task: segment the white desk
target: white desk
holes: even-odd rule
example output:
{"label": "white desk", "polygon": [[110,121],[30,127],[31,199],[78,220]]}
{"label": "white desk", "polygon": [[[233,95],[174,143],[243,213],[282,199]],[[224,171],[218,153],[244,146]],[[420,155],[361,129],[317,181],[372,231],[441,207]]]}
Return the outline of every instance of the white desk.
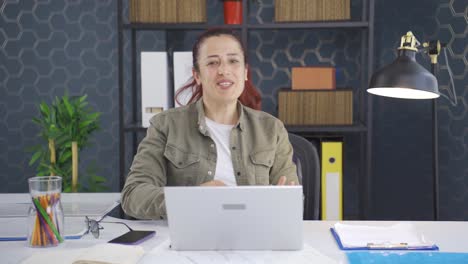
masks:
{"label": "white desk", "polygon": [[[347,263],[345,253],[339,250],[329,230],[335,222],[331,221],[304,221],[304,250],[300,251],[205,251],[195,252],[191,251],[179,252],[168,249],[169,242],[167,223],[163,221],[133,221],[125,220],[133,229],[148,230],[157,230],[155,237],[141,244],[147,253],[139,263],[251,263],[326,263],[326,259],[332,260],[328,263]],[[412,222],[417,230],[425,235],[430,240],[436,243],[442,252],[468,252],[468,222]],[[90,234],[79,240],[69,240],[59,247],[64,249],[85,248],[99,243],[103,243],[128,231],[124,225],[103,223],[103,228],[100,239],[94,239]],[[25,241],[17,242],[0,242],[0,249],[1,263],[17,263],[35,253],[52,250],[56,248],[36,249],[27,247]],[[381,226],[394,224],[396,222],[372,221],[344,221],[344,223],[353,224],[351,223]],[[110,218],[105,218],[105,221],[121,221],[120,219]]]}

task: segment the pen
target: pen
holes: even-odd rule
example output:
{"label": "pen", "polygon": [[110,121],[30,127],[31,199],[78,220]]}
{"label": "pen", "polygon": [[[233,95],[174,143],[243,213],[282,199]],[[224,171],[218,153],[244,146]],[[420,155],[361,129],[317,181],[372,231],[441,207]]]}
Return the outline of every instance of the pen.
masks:
{"label": "pen", "polygon": [[387,249],[407,249],[408,247],[408,243],[390,243],[386,242],[388,243],[367,243],[367,248],[372,249],[382,249],[380,248]]}

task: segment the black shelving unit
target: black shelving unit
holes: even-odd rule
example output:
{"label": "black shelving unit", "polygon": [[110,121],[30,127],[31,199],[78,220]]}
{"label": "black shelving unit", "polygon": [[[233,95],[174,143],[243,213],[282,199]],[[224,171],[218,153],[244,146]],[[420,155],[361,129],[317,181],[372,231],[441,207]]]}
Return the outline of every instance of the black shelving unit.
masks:
{"label": "black shelving unit", "polygon": [[152,23],[127,23],[123,24],[123,29],[146,30],[201,30],[206,29],[210,27],[223,28],[237,29],[241,29],[245,26],[246,29],[296,29],[339,28],[368,28],[369,25],[368,22],[359,22],[351,21],[349,22],[311,22],[293,23],[289,24],[283,23],[273,24],[275,23],[257,24],[231,25],[221,24],[208,24],[202,23],[198,24],[194,24]]}
{"label": "black shelving unit", "polygon": [[[181,24],[169,23],[123,23],[123,0],[118,0],[118,47],[119,57],[118,61],[119,77],[119,130],[120,142],[119,146],[120,168],[120,188],[123,188],[127,171],[125,157],[126,150],[125,146],[126,134],[131,134],[133,148],[135,153],[137,144],[137,134],[146,132],[146,128],[142,127],[138,122],[139,115],[137,94],[136,33],[140,31],[165,31],[167,40],[167,31],[178,31],[201,30],[214,27],[223,28],[228,28],[240,31],[244,46],[248,48],[248,33],[252,30],[289,30],[312,29],[358,29],[361,34],[361,65],[367,65],[367,71],[362,67],[357,99],[359,108],[356,120],[353,125],[335,126],[285,126],[289,132],[312,138],[342,138],[346,134],[352,133],[360,135],[360,168],[359,189],[360,219],[368,219],[371,208],[371,194],[370,190],[371,182],[372,130],[372,98],[365,91],[372,72],[374,45],[373,41],[374,35],[374,0],[362,0],[361,20],[357,21],[331,21],[317,22],[249,24],[247,15],[250,1],[243,0],[243,23],[239,25],[230,25],[220,24],[216,25],[204,23],[185,23]],[[126,125],[124,118],[124,70],[123,59],[124,31],[129,31],[131,39],[131,81],[132,121]],[[172,54],[169,54],[169,74],[173,74]],[[166,40],[166,50],[170,49]],[[172,86],[171,77],[168,84]],[[168,95],[173,97],[173,93]]]}

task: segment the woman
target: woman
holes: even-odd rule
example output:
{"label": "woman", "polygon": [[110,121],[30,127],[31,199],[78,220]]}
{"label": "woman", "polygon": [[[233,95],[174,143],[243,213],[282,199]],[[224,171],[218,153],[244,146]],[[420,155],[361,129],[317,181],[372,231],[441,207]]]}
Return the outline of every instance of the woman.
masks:
{"label": "woman", "polygon": [[248,65],[245,60],[246,54],[239,39],[230,30],[220,29],[212,29],[201,35],[193,48],[193,82],[181,88],[177,95],[187,89],[192,89],[193,95],[187,106],[169,110],[156,115],[151,120],[146,136],[140,144],[122,192],[122,207],[127,214],[140,219],[154,219],[165,218],[166,213],[163,186],[201,186],[294,184],[298,182],[295,165],[292,161],[292,148],[289,142],[287,133],[281,121],[266,113],[256,110],[260,108],[260,95],[247,79],[248,73]]}

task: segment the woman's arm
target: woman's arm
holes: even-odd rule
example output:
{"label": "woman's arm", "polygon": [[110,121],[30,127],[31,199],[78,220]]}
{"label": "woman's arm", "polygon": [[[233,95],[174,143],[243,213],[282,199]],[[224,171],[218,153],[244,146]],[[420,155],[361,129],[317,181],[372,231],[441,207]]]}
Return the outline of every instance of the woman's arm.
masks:
{"label": "woman's arm", "polygon": [[152,119],[151,126],[148,128],[146,136],[139,145],[137,153],[134,158],[131,168],[124,187],[122,191],[122,207],[125,213],[139,219],[158,219],[165,218],[166,212],[163,188],[167,184],[166,167],[166,162],[164,158],[164,152],[166,144],[166,135],[156,128],[162,126],[156,117]]}
{"label": "woman's arm", "polygon": [[289,185],[292,181],[295,184],[299,184],[296,166],[293,161],[293,149],[291,144],[289,141],[288,133],[281,121],[278,120],[276,125],[277,133],[277,144],[275,156],[275,160],[271,169],[270,174],[270,184],[278,184],[281,176],[286,176],[286,185]]}

